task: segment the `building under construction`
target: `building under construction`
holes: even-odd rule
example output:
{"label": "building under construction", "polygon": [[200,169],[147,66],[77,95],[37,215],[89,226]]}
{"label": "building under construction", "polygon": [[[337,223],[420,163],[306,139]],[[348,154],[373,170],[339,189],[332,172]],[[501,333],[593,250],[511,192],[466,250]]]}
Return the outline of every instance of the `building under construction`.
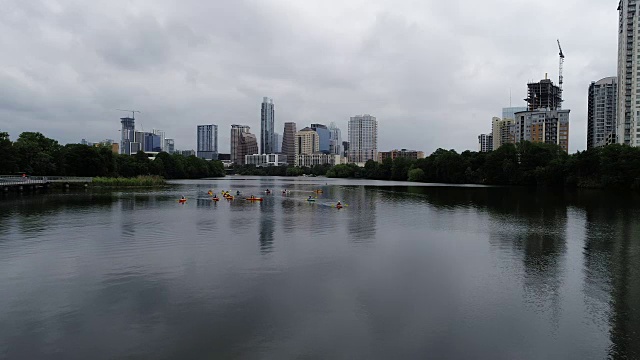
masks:
{"label": "building under construction", "polygon": [[528,111],[545,110],[558,110],[562,108],[562,91],[560,87],[553,84],[551,80],[547,79],[545,75],[545,79],[535,83],[528,83],[528,95],[526,99]]}

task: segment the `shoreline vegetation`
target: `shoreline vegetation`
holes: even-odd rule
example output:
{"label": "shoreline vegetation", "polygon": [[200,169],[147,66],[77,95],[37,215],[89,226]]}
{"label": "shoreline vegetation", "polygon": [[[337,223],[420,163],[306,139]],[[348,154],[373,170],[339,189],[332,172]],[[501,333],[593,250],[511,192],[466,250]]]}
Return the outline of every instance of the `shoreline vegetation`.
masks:
{"label": "shoreline vegetation", "polygon": [[159,176],[138,176],[134,178],[119,178],[97,177],[93,178],[93,182],[91,184],[92,187],[107,188],[115,187],[119,188],[132,187],[159,187],[166,186],[167,184],[166,180]]}
{"label": "shoreline vegetation", "polygon": [[[47,138],[43,134],[35,132],[23,132],[15,142],[11,141],[7,132],[0,132],[0,175],[7,175],[22,173],[32,176],[58,176],[126,179],[135,179],[130,181],[118,180],[98,180],[104,183],[119,184],[159,184],[158,179],[152,180],[146,177],[160,177],[166,179],[193,179],[221,177],[225,176],[224,165],[219,161],[208,161],[192,156],[184,156],[177,154],[159,153],[153,161],[143,151],[133,155],[122,155],[113,153],[111,147],[96,147],[79,144],[69,144],[62,146],[55,140]],[[139,186],[137,185],[121,185],[125,186]]]}
{"label": "shoreline vegetation", "polygon": [[[558,145],[540,143],[522,142],[517,144],[506,144],[494,151],[486,153],[467,151],[459,153],[453,150],[439,149],[424,159],[408,159],[404,158],[388,159],[381,163],[369,160],[362,169],[354,164],[343,164],[330,167],[323,166],[301,169],[304,174],[322,175],[332,178],[347,178],[453,184],[536,186],[560,188],[609,189],[621,190],[630,189],[640,190],[640,148],[616,144],[570,154],[565,153]],[[238,175],[289,176],[300,176],[287,167],[259,168],[243,166],[239,168]]]}
{"label": "shoreline vegetation", "polygon": [[[300,176],[305,175],[326,176],[330,178],[350,178],[452,184],[543,186],[559,188],[632,189],[640,190],[640,147],[615,144],[570,154],[565,153],[558,145],[540,143],[523,142],[516,144],[506,144],[491,152],[486,153],[438,149],[426,158],[417,160],[404,158],[388,159],[381,163],[369,160],[362,169],[354,164],[320,165],[309,168],[301,168],[284,166],[260,168],[245,165],[230,168],[237,175],[280,176]],[[196,179],[225,177],[224,163],[217,161],[208,161],[192,156],[187,157],[177,154],[159,153],[153,161],[143,151],[131,156],[114,154],[109,147],[94,147],[78,144],[68,144],[63,146],[39,133],[29,132],[22,133],[15,142],[11,141],[7,132],[0,132],[0,175],[22,173],[35,176],[73,176],[98,178],[98,186],[165,186],[165,179]]]}

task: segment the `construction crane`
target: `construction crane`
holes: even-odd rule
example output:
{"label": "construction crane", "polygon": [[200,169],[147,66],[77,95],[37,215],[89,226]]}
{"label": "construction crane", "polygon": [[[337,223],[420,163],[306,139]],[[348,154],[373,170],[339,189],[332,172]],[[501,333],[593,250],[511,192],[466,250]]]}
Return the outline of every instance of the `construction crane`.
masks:
{"label": "construction crane", "polygon": [[[135,113],[141,113],[141,111],[133,110],[120,109],[116,109],[116,110],[126,112],[130,112],[132,115],[132,119],[136,120],[135,119]],[[143,128],[142,122],[139,122],[141,130],[144,131],[144,126]]]}
{"label": "construction crane", "polygon": [[132,113],[132,118],[135,119],[135,113],[141,113],[140,111],[134,110],[117,109],[115,109],[119,111],[130,112]]}
{"label": "construction crane", "polygon": [[563,53],[559,39],[558,38],[557,42],[559,50],[559,85],[560,91],[562,91],[563,85],[563,71],[564,61],[565,57]]}

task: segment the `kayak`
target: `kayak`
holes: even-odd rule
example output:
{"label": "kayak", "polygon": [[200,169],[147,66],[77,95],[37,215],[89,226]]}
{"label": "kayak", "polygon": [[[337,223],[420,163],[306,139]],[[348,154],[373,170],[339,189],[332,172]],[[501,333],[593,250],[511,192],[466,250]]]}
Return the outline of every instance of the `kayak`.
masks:
{"label": "kayak", "polygon": [[225,196],[225,199],[230,200],[234,200],[234,197],[232,196]]}
{"label": "kayak", "polygon": [[308,202],[314,202],[317,200],[315,199],[307,199]]}
{"label": "kayak", "polygon": [[264,200],[261,198],[247,198],[244,200],[251,201],[258,201],[260,202]]}
{"label": "kayak", "polygon": [[181,199],[177,201],[180,203],[186,203],[187,200],[185,199]]}
{"label": "kayak", "polygon": [[341,205],[336,205],[337,210],[338,209],[342,209],[344,207]]}
{"label": "kayak", "polygon": [[216,202],[220,200],[219,198],[211,198],[213,199],[211,200]]}

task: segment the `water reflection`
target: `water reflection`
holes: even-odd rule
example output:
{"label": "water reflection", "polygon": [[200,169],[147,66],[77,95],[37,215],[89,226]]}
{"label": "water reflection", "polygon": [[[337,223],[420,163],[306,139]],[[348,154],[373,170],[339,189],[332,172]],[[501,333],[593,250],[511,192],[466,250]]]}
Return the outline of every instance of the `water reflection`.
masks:
{"label": "water reflection", "polygon": [[[640,358],[640,234],[638,197],[627,195],[618,197],[596,192],[556,193],[543,189],[422,187],[328,186],[289,182],[229,182],[223,186],[257,194],[267,186],[276,192],[260,204],[242,200],[213,202],[195,196],[215,186],[207,184],[151,193],[75,194],[25,198],[0,203],[0,325],[0,358],[246,358],[335,357],[339,354],[366,354],[374,357],[493,358]],[[314,205],[305,200],[317,185],[325,190]],[[330,206],[339,199],[350,206],[340,211]],[[184,192],[191,199],[183,206],[174,201]],[[285,186],[299,191],[283,197],[279,190]],[[348,242],[367,243],[356,247]]]}
{"label": "water reflection", "polygon": [[606,303],[610,304],[610,328],[611,342],[610,357],[616,359],[635,359],[640,358],[640,311],[638,305],[640,297],[640,226],[637,221],[640,213],[628,200],[618,199],[617,207],[587,204],[587,225],[588,229],[584,251],[587,276],[584,289],[585,294],[592,300],[592,307],[599,307]]}
{"label": "water reflection", "polygon": [[259,237],[260,249],[263,254],[267,254],[273,251],[274,234],[275,224],[274,215],[276,199],[271,198],[257,205],[260,207],[260,220]]}
{"label": "water reflection", "polygon": [[357,243],[360,242],[369,242],[375,239],[376,235],[377,225],[376,213],[378,192],[372,189],[368,191],[367,187],[348,188],[348,211],[349,217],[348,230],[352,241]]}

